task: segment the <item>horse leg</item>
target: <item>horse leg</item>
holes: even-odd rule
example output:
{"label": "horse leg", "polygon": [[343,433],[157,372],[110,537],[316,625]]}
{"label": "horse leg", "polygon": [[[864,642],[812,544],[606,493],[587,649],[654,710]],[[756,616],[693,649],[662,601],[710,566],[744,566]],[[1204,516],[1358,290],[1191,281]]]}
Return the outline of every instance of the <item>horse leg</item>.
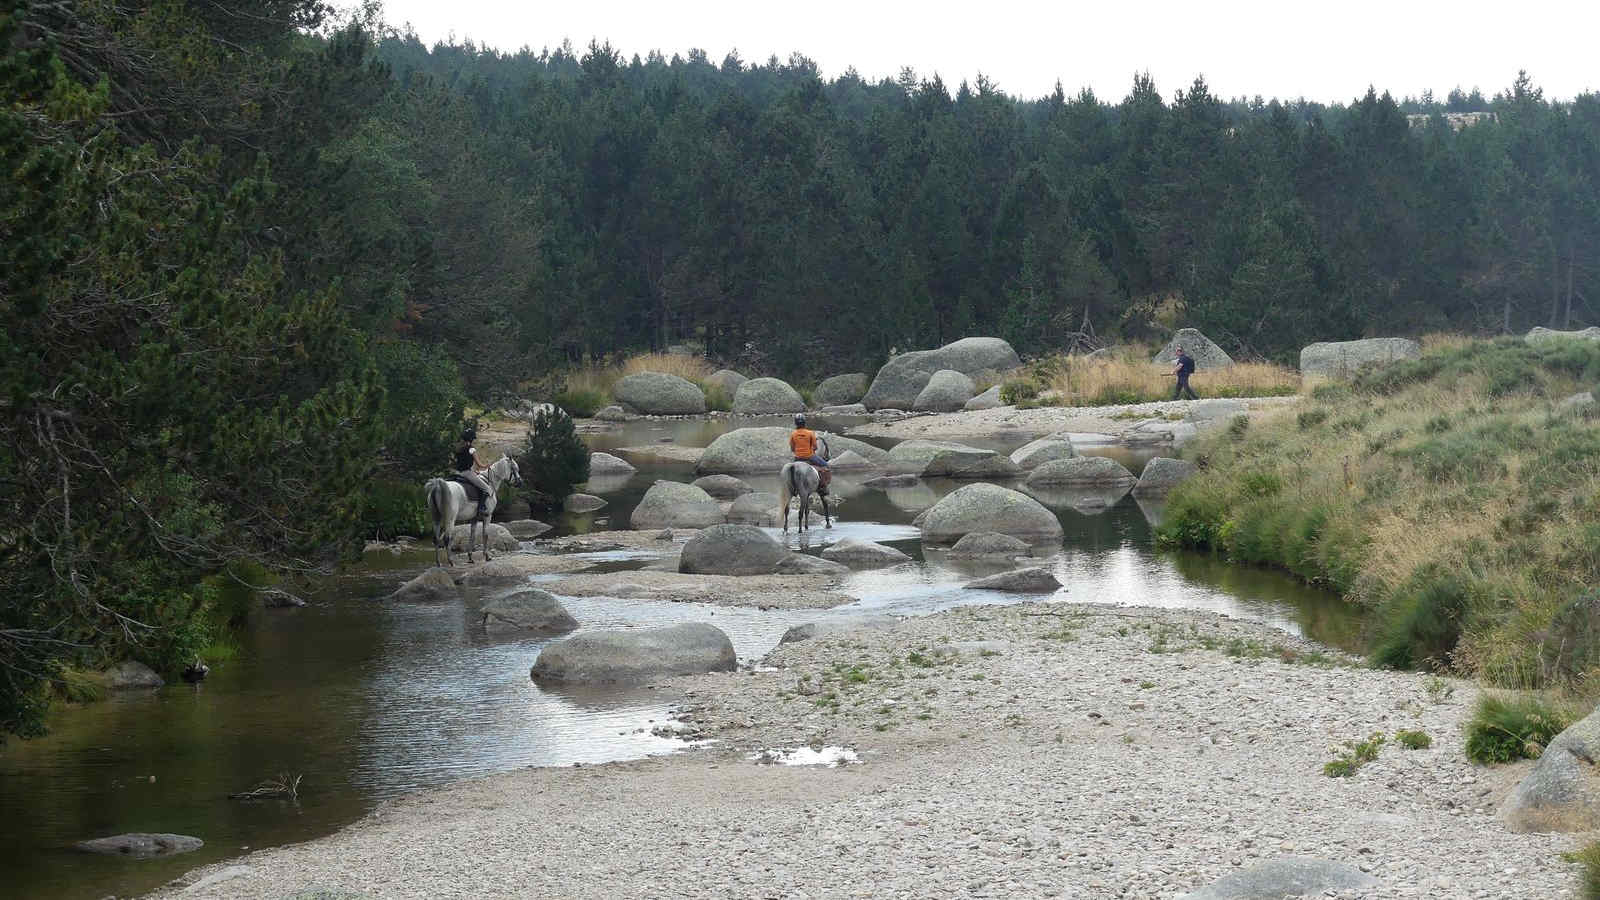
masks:
{"label": "horse leg", "polygon": [[481,535],[483,542],[485,558],[486,562],[491,560],[490,549],[487,536],[487,515],[481,522],[480,527]]}
{"label": "horse leg", "polygon": [[828,504],[827,496],[824,494],[818,494],[822,506],[822,510],[825,518],[825,529],[831,529],[831,515]]}
{"label": "horse leg", "polygon": [[787,478],[785,478],[784,483],[780,490],[780,513],[782,521],[782,532],[786,535],[787,531],[790,496],[790,490]]}

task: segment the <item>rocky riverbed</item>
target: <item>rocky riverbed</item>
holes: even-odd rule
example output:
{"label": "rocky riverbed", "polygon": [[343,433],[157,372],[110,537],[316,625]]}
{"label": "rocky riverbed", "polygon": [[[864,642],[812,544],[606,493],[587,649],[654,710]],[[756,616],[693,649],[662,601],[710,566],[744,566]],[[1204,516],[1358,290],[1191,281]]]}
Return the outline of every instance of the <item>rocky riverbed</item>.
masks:
{"label": "rocky riverbed", "polygon": [[[913,417],[894,421],[865,424],[849,429],[851,436],[905,440],[919,438],[954,439],[990,439],[1007,435],[1040,435],[1064,432],[1105,435],[1113,444],[1123,439],[1142,422],[1151,419],[1182,421],[1195,409],[1209,402],[1184,400],[1097,407],[1045,407],[1022,409],[1012,406]],[[1278,410],[1298,402],[1297,396],[1239,399],[1247,415],[1256,416]]]}
{"label": "rocky riverbed", "polygon": [[[275,898],[315,889],[327,896],[415,897],[558,896],[1176,897],[1266,861],[1288,856],[1340,861],[1377,879],[1377,886],[1327,896],[1511,898],[1575,893],[1575,867],[1559,858],[1575,837],[1510,834],[1493,815],[1521,768],[1480,769],[1464,760],[1462,727],[1476,692],[1468,683],[1377,670],[1269,627],[1198,612],[1035,602],[1009,607],[966,607],[881,628],[780,645],[756,668],[658,683],[663,698],[677,698],[681,726],[706,743],[676,756],[590,767],[530,769],[412,795],[329,838],[261,852],[192,873],[159,896]],[[765,751],[834,747],[852,750],[858,762],[832,767],[764,764],[751,758]],[[1323,765],[1376,732],[1390,737],[1376,757],[1347,777],[1326,777]],[[1427,732],[1432,747],[1408,751],[1392,739],[1400,728]]]}

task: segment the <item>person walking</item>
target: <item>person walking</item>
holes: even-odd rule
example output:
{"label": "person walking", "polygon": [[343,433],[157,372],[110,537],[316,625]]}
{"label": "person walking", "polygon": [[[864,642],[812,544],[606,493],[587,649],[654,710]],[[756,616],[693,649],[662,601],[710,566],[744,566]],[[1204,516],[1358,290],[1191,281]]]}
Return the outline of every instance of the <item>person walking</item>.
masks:
{"label": "person walking", "polygon": [[1177,380],[1172,400],[1182,399],[1182,395],[1187,394],[1187,398],[1193,400],[1200,399],[1189,384],[1190,375],[1195,371],[1195,361],[1185,350],[1182,346],[1176,347],[1175,376]]}

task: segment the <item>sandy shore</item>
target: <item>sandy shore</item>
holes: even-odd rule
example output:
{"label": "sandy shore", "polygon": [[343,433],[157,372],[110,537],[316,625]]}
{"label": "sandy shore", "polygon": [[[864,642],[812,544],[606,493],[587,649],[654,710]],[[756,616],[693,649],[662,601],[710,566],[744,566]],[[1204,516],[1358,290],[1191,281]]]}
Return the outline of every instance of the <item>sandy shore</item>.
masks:
{"label": "sandy shore", "polygon": [[[1182,419],[1194,401],[1167,401],[1116,406],[1084,407],[1043,407],[1032,409],[1009,407],[920,416],[891,422],[864,424],[847,430],[850,436],[903,439],[924,438],[991,438],[1007,433],[1033,437],[1065,431],[1121,436],[1141,421],[1152,418]],[[1297,403],[1298,397],[1241,398],[1251,416],[1261,415]]]}
{"label": "sandy shore", "polygon": [[[1579,843],[1572,835],[1511,835],[1492,814],[1521,768],[1479,769],[1464,760],[1462,728],[1476,691],[1467,683],[1368,669],[1273,629],[1196,612],[1052,604],[962,608],[878,630],[781,646],[757,671],[679,679],[657,688],[682,698],[681,713],[711,743],[670,757],[595,767],[524,770],[412,795],[327,838],[262,852],[192,873],[159,896],[277,898],[320,887],[331,896],[412,897],[1176,897],[1240,868],[1283,855],[1313,856],[1357,865],[1380,880],[1380,888],[1336,896],[1505,898],[1575,894],[1575,868],[1558,856]],[[851,747],[862,761],[837,768],[761,765],[746,758],[757,750],[805,746]],[[1342,743],[1376,732],[1392,737],[1377,759],[1345,779],[1321,774]],[[1400,728],[1426,730],[1432,748],[1406,751],[1391,739]]]}

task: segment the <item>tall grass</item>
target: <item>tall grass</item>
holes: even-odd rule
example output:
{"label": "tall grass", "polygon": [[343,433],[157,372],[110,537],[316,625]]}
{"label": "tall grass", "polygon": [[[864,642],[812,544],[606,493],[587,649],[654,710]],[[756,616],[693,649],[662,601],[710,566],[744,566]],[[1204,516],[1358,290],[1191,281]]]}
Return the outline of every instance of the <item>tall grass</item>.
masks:
{"label": "tall grass", "polygon": [[1600,428],[1588,417],[1555,413],[1556,400],[1591,386],[1600,374],[1600,346],[1574,341],[1533,348],[1517,340],[1468,341],[1441,338],[1430,342],[1421,359],[1313,387],[1298,409],[1256,421],[1244,435],[1213,434],[1186,452],[1206,458],[1207,470],[1172,494],[1159,535],[1168,544],[1210,550],[1236,560],[1280,567],[1370,607],[1373,659],[1388,666],[1443,669],[1476,675],[1495,686],[1521,688],[1560,685],[1600,694],[1600,628],[1593,624],[1600,600],[1588,592],[1600,579]]}
{"label": "tall grass", "polygon": [[647,372],[675,375],[690,381],[701,381],[713,374],[716,370],[709,361],[701,357],[654,353],[650,353],[627,358],[621,365],[622,374],[626,375]]}
{"label": "tall grass", "polygon": [[1569,703],[1552,701],[1533,695],[1486,693],[1479,700],[1467,728],[1466,755],[1475,762],[1488,764],[1509,762],[1524,758],[1538,759],[1552,740],[1581,716]]}
{"label": "tall grass", "polygon": [[613,401],[613,391],[617,382],[628,375],[649,372],[676,375],[697,384],[706,392],[708,409],[727,409],[731,407],[731,396],[704,381],[716,370],[710,362],[699,357],[657,353],[650,353],[619,359],[614,359],[558,373],[547,380],[554,385],[552,402],[574,417],[588,417]]}
{"label": "tall grass", "polygon": [[[1150,353],[1136,346],[1089,359],[1077,356],[1050,357],[1031,363],[1023,373],[1013,375],[1006,383],[1016,385],[1004,394],[1027,400],[1030,389],[1048,403],[1070,406],[1102,406],[1170,400],[1175,386],[1169,367],[1153,364]],[[1296,393],[1301,385],[1298,373],[1271,363],[1239,363],[1225,369],[1196,373],[1190,381],[1198,395],[1210,398],[1288,395]]]}

